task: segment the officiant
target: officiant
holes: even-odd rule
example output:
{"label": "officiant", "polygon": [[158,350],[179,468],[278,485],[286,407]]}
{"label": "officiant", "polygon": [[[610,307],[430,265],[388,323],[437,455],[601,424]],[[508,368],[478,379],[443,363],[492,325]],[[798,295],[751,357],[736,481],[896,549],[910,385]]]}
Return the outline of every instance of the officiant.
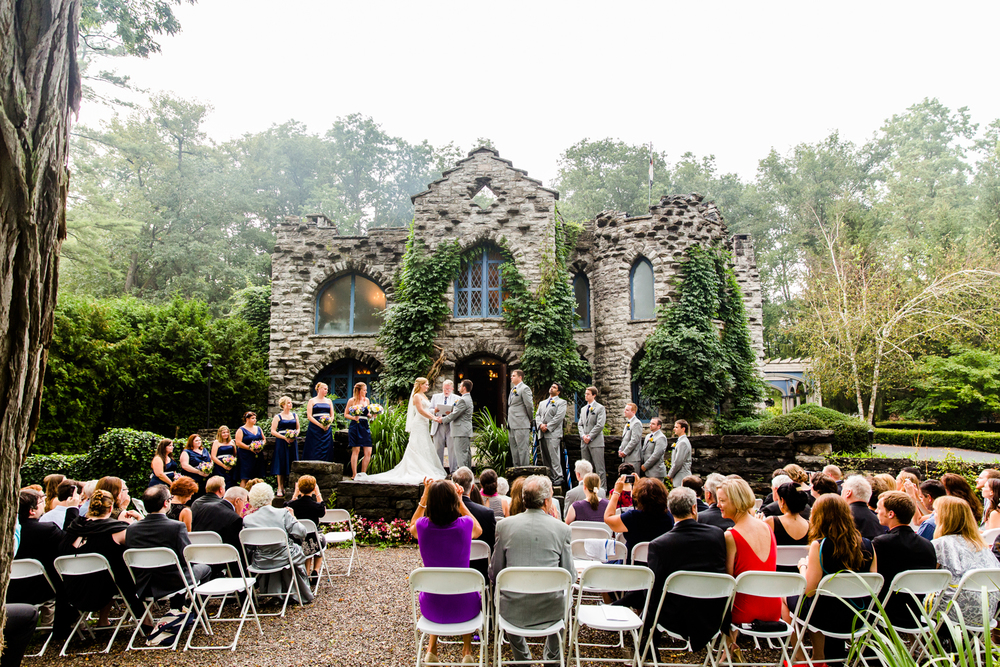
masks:
{"label": "officiant", "polygon": [[[448,461],[449,466],[445,466],[445,450],[454,451],[450,423],[439,423],[435,420],[431,425],[430,432],[434,442],[439,459],[444,467],[454,469],[458,468],[453,461]],[[431,400],[431,409],[434,415],[442,417],[450,412],[453,407],[457,397],[453,394],[453,381],[447,378],[442,385],[442,392],[434,394]]]}

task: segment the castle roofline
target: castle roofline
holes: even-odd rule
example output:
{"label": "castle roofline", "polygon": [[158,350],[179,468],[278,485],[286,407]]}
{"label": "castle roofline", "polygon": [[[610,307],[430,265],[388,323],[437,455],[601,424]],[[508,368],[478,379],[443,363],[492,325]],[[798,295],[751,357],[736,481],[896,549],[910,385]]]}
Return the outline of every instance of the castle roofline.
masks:
{"label": "castle roofline", "polygon": [[465,164],[471,161],[479,154],[489,154],[492,159],[502,163],[512,170],[516,172],[525,180],[535,185],[540,189],[551,194],[558,200],[560,193],[556,190],[544,187],[542,181],[529,177],[527,171],[513,166],[512,161],[499,157],[499,152],[486,146],[482,146],[469,152],[466,158],[456,161],[455,166],[444,171],[441,178],[431,182],[427,189],[411,196],[411,202],[415,204],[417,199],[430,193],[434,186],[447,181],[450,175],[462,169]]}

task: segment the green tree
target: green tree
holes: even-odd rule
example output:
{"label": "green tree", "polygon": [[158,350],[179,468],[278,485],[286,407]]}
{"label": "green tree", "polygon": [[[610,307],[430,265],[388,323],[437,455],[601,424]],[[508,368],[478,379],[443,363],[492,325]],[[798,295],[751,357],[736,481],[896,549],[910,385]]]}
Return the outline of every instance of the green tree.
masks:
{"label": "green tree", "polygon": [[953,345],[948,356],[927,355],[918,361],[912,374],[913,384],[908,396],[895,404],[892,409],[904,412],[907,418],[931,419],[943,426],[956,429],[973,429],[975,425],[991,414],[1000,412],[1000,355],[983,350]]}

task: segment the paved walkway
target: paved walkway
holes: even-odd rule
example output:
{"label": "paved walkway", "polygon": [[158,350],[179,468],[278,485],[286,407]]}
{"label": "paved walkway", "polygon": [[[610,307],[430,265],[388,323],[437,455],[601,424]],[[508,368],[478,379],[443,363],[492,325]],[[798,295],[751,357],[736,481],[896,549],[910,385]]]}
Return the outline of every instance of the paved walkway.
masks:
{"label": "paved walkway", "polygon": [[910,457],[917,455],[920,460],[943,460],[949,451],[962,460],[972,462],[981,462],[1000,461],[1000,454],[991,453],[972,450],[953,448],[921,447],[875,444],[873,450],[891,457]]}

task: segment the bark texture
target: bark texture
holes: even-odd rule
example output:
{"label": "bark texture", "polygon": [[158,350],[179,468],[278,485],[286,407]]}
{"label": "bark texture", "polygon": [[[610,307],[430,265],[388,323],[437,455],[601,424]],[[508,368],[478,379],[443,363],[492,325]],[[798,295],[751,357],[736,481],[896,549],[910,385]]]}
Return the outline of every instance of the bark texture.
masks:
{"label": "bark texture", "polygon": [[20,482],[19,469],[33,440],[38,421],[43,380],[52,330],[58,275],[58,254],[66,233],[65,214],[68,179],[67,155],[71,113],[79,108],[81,90],[76,58],[80,0],[0,0],[0,600],[5,597],[13,548],[13,533]]}

